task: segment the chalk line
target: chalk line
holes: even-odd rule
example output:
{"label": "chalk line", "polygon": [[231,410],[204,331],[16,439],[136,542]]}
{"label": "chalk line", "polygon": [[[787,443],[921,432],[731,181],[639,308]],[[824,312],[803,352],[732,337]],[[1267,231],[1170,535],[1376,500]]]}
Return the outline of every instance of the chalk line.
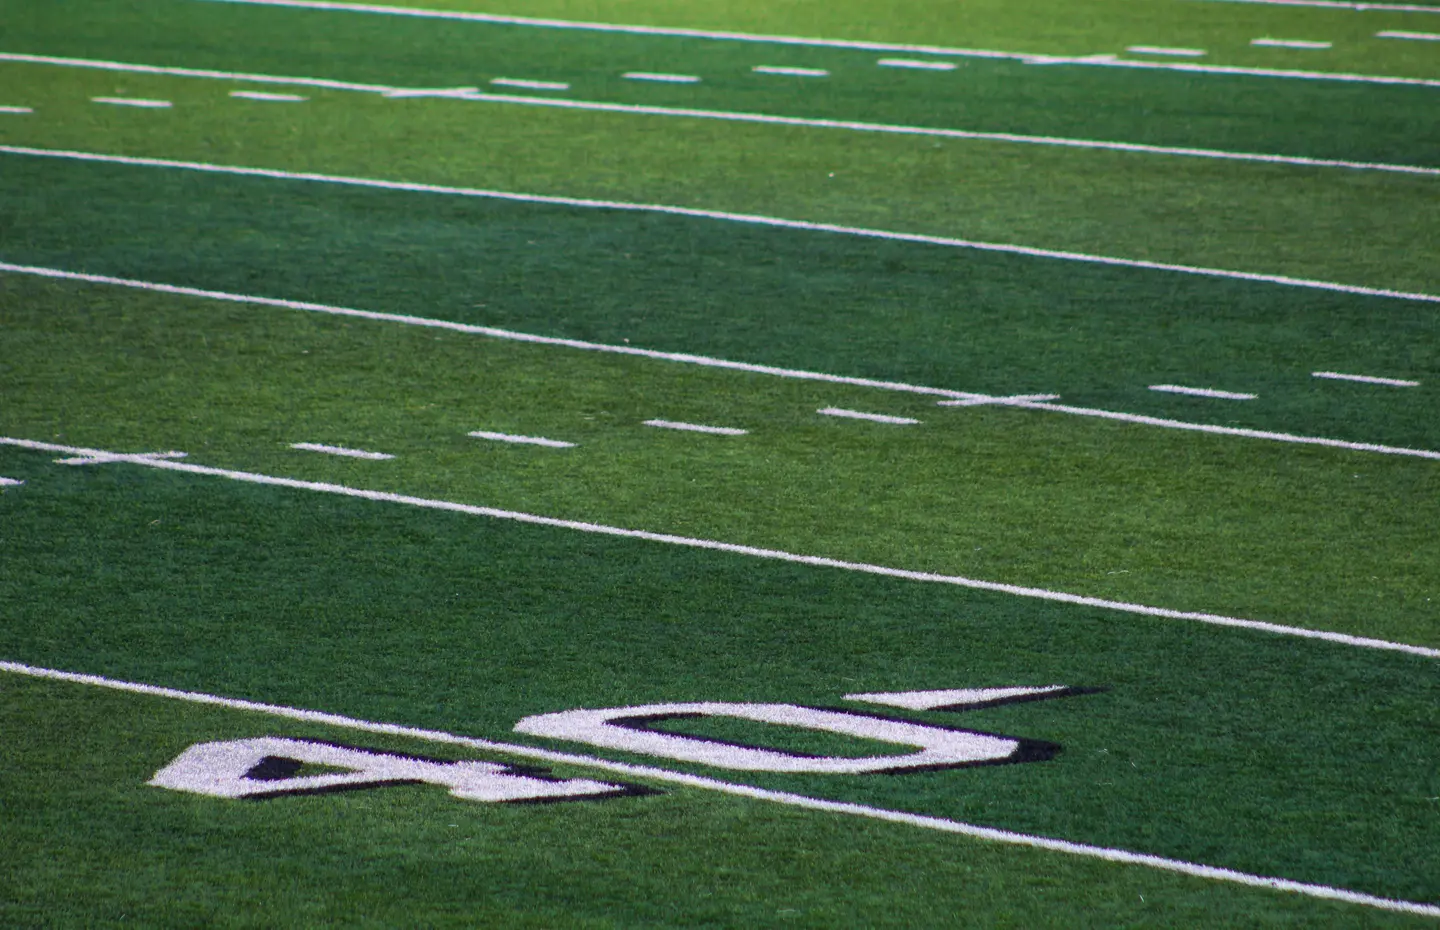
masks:
{"label": "chalk line", "polygon": [[572,442],[543,438],[477,430],[468,433],[469,437],[518,444],[527,444],[553,448],[573,448],[576,444]]}
{"label": "chalk line", "polygon": [[235,90],[229,92],[229,97],[269,102],[303,102],[308,99],[301,95],[255,91]]}
{"label": "chalk line", "polygon": [[752,72],[764,74],[797,76],[802,77],[825,77],[829,75],[830,71],[822,69],[795,67],[757,65],[752,68]]}
{"label": "chalk line", "polygon": [[832,407],[817,409],[818,414],[835,417],[855,419],[883,423],[901,425],[916,425],[920,423],[919,419],[889,415],[870,413]]}
{"label": "chalk line", "polygon": [[692,75],[645,72],[626,72],[621,77],[632,80],[668,83],[681,83],[688,84],[700,82],[700,77]]}
{"label": "chalk line", "polygon": [[33,108],[22,106],[0,106],[0,114],[29,114],[33,113]]}
{"label": "chalk line", "polygon": [[1257,38],[1250,41],[1251,46],[1264,47],[1272,47],[1309,50],[1325,50],[1332,48],[1332,43],[1323,41],[1297,40],[1292,40],[1269,38]]}
{"label": "chalk line", "polygon": [[[1440,13],[1440,6],[1431,6],[1389,3],[1351,2],[1344,0],[1205,0],[1205,2],[1221,2],[1244,3],[1263,5],[1313,7],[1339,9],[1345,9],[1360,12],[1374,11],[1381,12]],[[250,2],[250,0],[230,0],[230,2]],[[258,2],[268,2],[268,0],[258,0]]]}
{"label": "chalk line", "polygon": [[297,450],[317,452],[339,456],[371,460],[386,460],[395,459],[394,455],[384,453],[372,452],[331,445],[303,442],[290,444],[290,447]]}
{"label": "chalk line", "polygon": [[953,70],[957,67],[954,63],[908,59],[883,58],[877,61],[877,65],[884,67],[908,69],[947,71]]}
{"label": "chalk line", "polygon": [[22,480],[5,477],[0,477],[0,487],[7,487],[20,486],[26,483]]}
{"label": "chalk line", "polygon": [[1312,372],[1313,377],[1322,379],[1341,380],[1400,387],[1416,387],[1420,385],[1419,381],[1397,379],[1382,377],[1349,374],[1327,371]]}
{"label": "chalk line", "polygon": [[727,427],[720,427],[659,419],[651,419],[644,421],[643,425],[659,428],[719,435],[736,436],[747,435],[748,431],[743,429]]}
{"label": "chalk line", "polygon": [[[207,71],[85,59],[62,58],[14,53],[0,53],[0,61],[167,75],[180,77],[316,87],[327,89],[381,94],[389,98],[446,98],[487,104],[529,106],[587,111],[797,127],[893,135],[903,135],[1166,156],[1204,158],[1251,163],[1362,170],[1435,177],[1440,176],[1440,167],[1316,158],[1308,157],[1048,136],[975,131],[944,128],[650,105],[629,104],[481,92],[475,87],[437,88],[404,88],[381,85],[355,84],[327,79]],[[508,79],[496,79],[493,83],[516,83]]]}
{"label": "chalk line", "polygon": [[90,98],[92,102],[110,105],[152,109],[165,109],[173,107],[171,101],[152,99],[96,96]]}
{"label": "chalk line", "polygon": [[563,82],[546,81],[498,77],[490,80],[491,85],[514,87],[528,89],[564,91],[570,89],[570,84]]}
{"label": "chalk line", "polygon": [[1147,386],[1152,391],[1230,400],[1252,400],[1259,395],[1205,388],[1199,388],[1168,384],[1156,384]]}
{"label": "chalk line", "polygon": [[1002,396],[727,360],[693,354],[665,352],[626,345],[612,345],[558,337],[549,337],[451,321],[209,290],[0,262],[0,272],[133,288],[153,292],[305,311],[455,331],[498,339],[633,356],[801,380],[817,381],[946,398],[940,406],[998,405],[1109,419],[1160,427],[1371,452],[1440,460],[1440,452],[1182,421],[1112,411],[1052,404],[1059,395],[1045,394]]}
{"label": "chalk line", "polygon": [[0,659],[0,671],[40,679],[86,685],[140,695],[170,699],[375,734],[403,737],[556,764],[577,766],[794,807],[906,825],[988,841],[1144,867],[1211,880],[1268,889],[1397,912],[1440,917],[1440,906],[1370,895],[1341,888],[1264,876],[1113,848],[1095,846],[848,802],[838,802],[744,785],[655,767],[616,762],[600,758],[454,734],[443,731],[370,721],[337,714],[252,701],[28,665]]}
{"label": "chalk line", "polygon": [[1131,53],[1183,57],[1203,57],[1206,53],[1203,49],[1148,46],[1128,46],[1126,51]]}
{"label": "chalk line", "polygon": [[691,537],[624,528],[461,503],[220,468],[146,454],[128,454],[1,436],[0,445],[75,455],[83,459],[97,458],[97,464],[124,463],[255,484],[330,494],[622,538],[641,540],[688,548],[722,552],[775,561],[836,569],[899,579],[940,584],[1153,617],[1182,620],[1329,642],[1347,646],[1399,652],[1440,659],[1440,649],[1208,613],[1176,610],[958,576],[896,568]]}
{"label": "chalk line", "polygon": [[1375,34],[1377,38],[1384,38],[1427,41],[1440,41],[1440,33],[1427,33],[1400,31],[1392,31],[1382,31]]}

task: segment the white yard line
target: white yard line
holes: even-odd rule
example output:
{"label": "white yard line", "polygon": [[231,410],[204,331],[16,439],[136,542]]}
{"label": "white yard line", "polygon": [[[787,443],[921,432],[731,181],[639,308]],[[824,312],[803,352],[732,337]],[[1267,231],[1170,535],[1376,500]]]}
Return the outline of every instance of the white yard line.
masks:
{"label": "white yard line", "polygon": [[472,431],[467,434],[475,438],[509,443],[534,445],[551,448],[574,448],[576,443],[545,438],[486,431]]}
{"label": "white yard line", "polygon": [[255,91],[236,90],[229,92],[229,97],[267,102],[303,102],[309,99],[301,95]]}
{"label": "white yard line", "polygon": [[74,455],[77,465],[123,463],[261,485],[316,492],[629,539],[742,555],[756,558],[978,590],[1160,618],[1193,621],[1199,623],[1330,642],[1351,647],[1401,652],[1431,658],[1440,658],[1440,649],[1200,612],[1183,611],[957,576],[909,570],[691,537],[624,528],[454,502],[200,465],[150,454],[128,454],[1,436],[0,445]]}
{"label": "white yard line", "polygon": [[[1143,269],[1235,280],[1240,280],[1365,296],[1440,303],[1440,295],[1418,292],[1409,292],[1269,274],[1201,267],[911,233],[669,205],[598,200],[417,183],[152,158],[0,145],[0,154],[6,154],[195,171],[223,175],[306,181],[367,188],[587,208],[684,216],[766,227],[829,233],[881,240],[906,242],[1117,267]],[[22,267],[5,265],[12,270]]]}
{"label": "white yard line", "polygon": [[1383,38],[1428,41],[1440,41],[1440,33],[1428,33],[1397,31],[1383,31],[1375,33],[1376,37]]}
{"label": "white yard line", "polygon": [[681,83],[688,84],[700,82],[700,77],[693,75],[645,72],[626,72],[621,77],[632,80],[668,83]]}
{"label": "white yard line", "polygon": [[[1347,2],[1347,0],[1205,0],[1205,2],[1221,2],[1244,3],[1263,5],[1310,7],[1350,10],[1360,12],[1399,12],[1422,13],[1440,13],[1440,6],[1426,6],[1407,4],[1359,2]],[[268,2],[268,0],[230,0],[230,2]]]}
{"label": "white yard line", "polygon": [[863,420],[882,423],[901,425],[916,425],[920,423],[919,419],[880,414],[862,412],[840,408],[828,407],[816,410],[818,414],[829,416]]}
{"label": "white yard line", "polygon": [[290,447],[297,450],[317,452],[339,456],[371,460],[389,460],[396,457],[390,454],[366,451],[337,446],[305,442],[292,443]]}
{"label": "white yard line", "polygon": [[104,61],[60,58],[0,52],[0,60],[126,72],[165,74],[179,77],[286,84],[380,94],[392,98],[449,98],[480,103],[533,106],[689,119],[701,119],[895,135],[905,135],[1180,157],[1194,157],[1251,163],[1377,171],[1440,178],[1440,167],[1364,162],[1257,153],[1046,136],[971,131],[953,129],[775,115],[500,94],[486,94],[473,87],[451,88],[401,88],[378,85],[353,84],[325,79],[201,71]]}
{"label": "white yard line", "polygon": [[1126,51],[1131,53],[1140,54],[1182,57],[1202,57],[1206,55],[1205,50],[1199,49],[1150,46],[1128,46]]}
{"label": "white yard line", "polygon": [[1260,47],[1271,47],[1310,50],[1325,50],[1332,48],[1332,43],[1323,41],[1295,40],[1268,38],[1258,38],[1251,41],[1250,45]]}
{"label": "white yard line", "polygon": [[1312,372],[1312,377],[1324,379],[1340,380],[1399,387],[1416,387],[1420,385],[1419,381],[1397,379],[1382,377],[1349,374],[1327,371]]}
{"label": "white yard line", "polygon": [[951,62],[944,62],[908,59],[884,58],[877,61],[878,66],[894,68],[942,71],[954,71],[957,66]]}
{"label": "white yard line", "polygon": [[169,101],[163,100],[136,98],[104,97],[91,97],[91,101],[96,103],[139,108],[158,109],[172,108],[173,104]]}
{"label": "white yard line", "polygon": [[29,107],[19,106],[0,106],[0,114],[29,114],[33,113],[33,109]]}
{"label": "white yard line", "polygon": [[539,90],[545,90],[564,91],[570,89],[570,84],[563,82],[544,81],[501,77],[490,79],[490,84],[494,85]]}
{"label": "white yard line", "polygon": [[[174,295],[235,302],[456,331],[499,339],[617,354],[801,380],[817,381],[948,398],[938,403],[943,406],[999,405],[1108,419],[1151,426],[1215,434],[1440,460],[1440,452],[1181,421],[1120,412],[1048,403],[1059,395],[1018,395],[1009,397],[748,363],[684,353],[671,353],[625,345],[612,345],[537,335],[436,319],[200,289],[0,262],[0,273],[14,273],[124,287]],[[1426,297],[1439,303],[1440,297]]]}
{"label": "white yard line", "polygon": [[1212,880],[1342,902],[1389,911],[1440,918],[1440,906],[1369,895],[1335,887],[1264,876],[1119,849],[1095,846],[852,803],[833,801],[755,787],[655,767],[616,762],[601,758],[452,734],[448,732],[366,720],[334,714],[27,665],[11,661],[0,661],[0,671],[39,679],[65,682],[258,714],[369,733],[401,737],[544,762],[598,770],[810,810],[853,816],[961,835],[980,840],[1102,860],[1116,864],[1139,866]]}
{"label": "white yard line", "polygon": [[758,65],[752,68],[753,72],[762,74],[795,76],[804,77],[825,77],[829,75],[830,71],[822,69],[795,67]]}
{"label": "white yard line", "polygon": [[[1032,53],[938,46],[775,35],[536,18],[469,12],[424,9],[320,0],[210,0],[220,2],[304,9],[467,21],[517,26],[777,44],[887,52],[903,52],[943,56],[1042,62],[1098,66],[1125,66],[1129,64],[1106,55],[1060,56]],[[1336,74],[1252,68],[1201,69],[1199,73],[1223,73],[1262,77],[1319,80],[1329,79],[1387,84],[1413,84],[1440,87],[1440,80],[1418,79],[1376,75]],[[1373,9],[1386,8],[1433,12],[1438,9],[1415,7],[1389,7],[1385,5],[1355,4],[1354,8]],[[1148,64],[1157,68],[1180,68],[1184,66],[1153,62]]]}
{"label": "white yard line", "polygon": [[1256,399],[1258,395],[1205,388],[1198,388],[1167,384],[1149,385],[1149,390],[1159,392],[1179,394],[1210,398],[1236,400],[1251,400]]}
{"label": "white yard line", "polygon": [[13,479],[6,477],[0,477],[0,487],[22,486],[25,482],[23,480]]}
{"label": "white yard line", "polygon": [[744,429],[725,427],[720,427],[659,419],[644,420],[643,425],[658,428],[720,435],[735,436],[747,435],[748,431]]}

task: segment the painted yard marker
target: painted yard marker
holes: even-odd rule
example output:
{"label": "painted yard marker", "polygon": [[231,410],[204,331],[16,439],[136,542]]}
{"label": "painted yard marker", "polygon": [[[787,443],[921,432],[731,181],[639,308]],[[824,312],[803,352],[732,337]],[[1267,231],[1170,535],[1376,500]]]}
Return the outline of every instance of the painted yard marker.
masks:
{"label": "painted yard marker", "polygon": [[631,80],[670,83],[697,83],[701,80],[698,76],[690,75],[644,72],[626,72],[621,77]]}
{"label": "painted yard marker", "polygon": [[28,114],[33,113],[33,108],[22,106],[0,106],[0,114]]}
{"label": "painted yard marker", "polygon": [[514,87],[527,89],[564,91],[570,89],[570,84],[563,82],[544,81],[498,77],[490,80],[490,84],[500,86]]}
{"label": "painted yard marker", "polygon": [[902,425],[915,425],[920,423],[919,419],[863,412],[839,408],[827,407],[816,410],[818,414],[829,416],[856,419],[884,423]]}
{"label": "painted yard marker", "polygon": [[1312,377],[1324,379],[1341,380],[1399,387],[1416,387],[1420,385],[1419,381],[1397,379],[1381,377],[1350,374],[1326,371],[1312,372]]}
{"label": "painted yard marker", "polygon": [[1073,690],[1063,684],[1037,687],[1017,687],[874,693],[857,693],[844,695],[845,700],[889,706],[918,711],[980,708],[1049,696]]}
{"label": "painted yard marker", "polygon": [[[883,134],[907,135],[1181,157],[1191,157],[1304,167],[1370,170],[1440,178],[1440,167],[1362,162],[1259,153],[1234,152],[1202,148],[1161,146],[1136,143],[1003,133],[725,111],[602,102],[545,97],[481,93],[477,87],[437,88],[406,88],[350,83],[326,79],[209,71],[0,52],[0,60],[126,72],[164,74],[180,77],[315,87],[379,94],[393,98],[448,98],[478,103],[545,107],[689,119],[700,119]],[[1141,67],[1155,64],[1137,61],[1126,64]]]}
{"label": "painted yard marker", "polygon": [[643,425],[659,428],[710,434],[736,436],[747,435],[748,430],[726,427],[720,427],[659,419],[644,420]]}
{"label": "painted yard marker", "polygon": [[752,68],[753,72],[762,74],[795,76],[804,77],[825,77],[829,75],[830,71],[822,69],[795,67],[758,65]]}
{"label": "painted yard marker", "polygon": [[0,487],[22,486],[25,482],[23,480],[13,479],[6,477],[0,477]]}
{"label": "painted yard marker", "polygon": [[366,451],[330,445],[303,442],[301,443],[292,443],[290,447],[297,450],[317,452],[339,456],[373,460],[388,460],[396,457],[390,454]]}
{"label": "painted yard marker", "polygon": [[544,438],[485,431],[472,431],[467,434],[475,438],[518,444],[527,444],[553,448],[573,448],[576,444],[572,442]]}
{"label": "painted yard marker", "polygon": [[997,829],[952,820],[770,790],[649,766],[615,762],[601,758],[458,735],[442,731],[365,720],[331,713],[271,704],[27,665],[0,659],[0,671],[40,679],[70,683],[241,711],[362,732],[404,737],[557,764],[573,765],[795,807],[906,825],[995,842],[1149,868],[1207,879],[1398,912],[1440,918],[1440,906],[1370,895],[1346,889],[1265,876],[1152,855]]}
{"label": "painted yard marker", "polygon": [[[1207,0],[1207,2],[1223,2],[1246,3],[1264,5],[1312,7],[1338,9],[1345,9],[1361,12],[1373,11],[1382,12],[1440,13],[1440,6],[1428,6],[1390,3],[1352,2],[1345,0]],[[233,2],[249,2],[249,0],[233,0]],[[259,0],[259,2],[268,2],[268,0]]]}
{"label": "painted yard marker", "polygon": [[[513,341],[624,355],[794,379],[825,382],[947,398],[937,403],[941,406],[973,406],[990,404],[1100,418],[1158,427],[1233,436],[1440,460],[1440,452],[1174,420],[1120,412],[1053,404],[1060,395],[1048,394],[1002,396],[755,364],[684,353],[671,353],[625,345],[612,345],[536,335],[443,320],[177,286],[0,262],[0,272],[27,274],[54,279],[127,287],[153,292],[258,305],[447,330]],[[1440,303],[1440,295],[1407,295],[1417,299]]]}
{"label": "painted yard marker", "polygon": [[1255,400],[1259,395],[1204,388],[1198,388],[1167,384],[1149,385],[1149,390],[1160,392],[1229,400]]}
{"label": "painted yard marker", "polygon": [[957,66],[950,62],[929,61],[923,60],[891,58],[884,58],[877,61],[877,65],[883,67],[909,69],[944,71],[954,70]]}
{"label": "painted yard marker", "polygon": [[461,503],[213,467],[145,454],[128,454],[1,436],[0,445],[73,455],[82,463],[124,463],[267,486],[288,488],[536,525],[778,561],[915,581],[940,584],[1146,616],[1194,622],[1330,642],[1347,646],[1399,652],[1440,659],[1440,649],[1201,612],[1182,611],[1017,585],[800,554],[733,543],[597,524]]}
{"label": "painted yard marker", "polygon": [[[1440,41],[1440,33],[1428,33],[1397,31],[1383,31],[1376,33],[1376,37],[1383,38],[1426,41]],[[1437,12],[1440,12],[1440,8],[1437,8]]]}
{"label": "painted yard marker", "polygon": [[1321,41],[1274,39],[1273,38],[1257,38],[1250,42],[1251,46],[1286,48],[1308,50],[1323,50],[1332,48],[1332,43]]}
{"label": "painted yard marker", "polygon": [[[524,17],[462,11],[426,9],[322,0],[209,0],[264,6],[423,18],[444,19],[531,27],[656,36],[666,36],[783,45],[833,48],[971,58],[1028,61],[1116,67],[1147,67],[1208,73],[1311,80],[1333,80],[1371,83],[1440,86],[1440,80],[1409,78],[1390,76],[1230,67],[1208,67],[1171,63],[1123,61],[1107,55],[1063,57],[1020,52],[938,46],[804,37]],[[1296,5],[1339,6],[1356,9],[1440,12],[1440,7],[1315,2]],[[1281,0],[1250,0],[1250,2],[1277,2]]]}
{"label": "painted yard marker", "polygon": [[309,99],[301,95],[255,91],[238,90],[229,92],[229,97],[267,102],[303,102]]}
{"label": "painted yard marker", "polygon": [[103,104],[141,108],[160,109],[171,108],[173,104],[169,101],[163,100],[136,98],[104,97],[91,97],[92,102]]}
{"label": "painted yard marker", "polygon": [[1135,54],[1141,54],[1182,57],[1202,57],[1206,55],[1206,51],[1201,49],[1137,45],[1127,47],[1126,51]]}

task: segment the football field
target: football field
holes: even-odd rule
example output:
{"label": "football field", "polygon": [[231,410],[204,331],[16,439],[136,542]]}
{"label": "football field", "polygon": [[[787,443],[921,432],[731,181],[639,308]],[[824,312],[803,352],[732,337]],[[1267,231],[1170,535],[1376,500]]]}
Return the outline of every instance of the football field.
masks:
{"label": "football field", "polygon": [[785,0],[0,0],[0,923],[7,927],[1411,927],[1440,925],[1440,5],[1309,0]]}

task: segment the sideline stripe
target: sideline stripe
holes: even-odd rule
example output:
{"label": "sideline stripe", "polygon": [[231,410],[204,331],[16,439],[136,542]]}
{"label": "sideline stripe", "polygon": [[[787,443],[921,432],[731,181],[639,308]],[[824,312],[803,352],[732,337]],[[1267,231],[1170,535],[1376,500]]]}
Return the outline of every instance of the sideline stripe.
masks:
{"label": "sideline stripe", "polygon": [[941,406],[1002,405],[1108,419],[1160,427],[1228,435],[1440,460],[1440,452],[1232,427],[1217,426],[1126,413],[1048,403],[1059,395],[1018,395],[1007,397],[726,360],[703,356],[543,336],[450,321],[207,290],[0,262],[0,272],[27,274],[48,278],[127,287],[154,292],[313,312],[449,330],[499,339],[634,356],[802,380],[808,380],[949,398],[938,402]]}
{"label": "sideline stripe", "polygon": [[816,410],[818,414],[836,417],[856,419],[898,425],[916,425],[920,423],[918,419],[889,415],[862,412],[840,408],[827,407]]}
{"label": "sideline stripe", "polygon": [[1198,388],[1167,384],[1148,385],[1149,390],[1153,391],[1221,399],[1240,400],[1255,400],[1259,395],[1204,388]]}
{"label": "sideline stripe", "polygon": [[643,425],[653,427],[710,434],[736,436],[747,435],[748,431],[744,429],[725,427],[720,427],[657,419],[645,420]]}
{"label": "sideline stripe", "polygon": [[1372,376],[1348,374],[1326,371],[1312,372],[1312,376],[1316,378],[1351,381],[1392,386],[1401,387],[1416,387],[1420,385],[1419,381],[1406,380]]}
{"label": "sideline stripe", "polygon": [[173,106],[172,102],[164,100],[136,98],[108,97],[91,97],[92,102],[103,104],[141,108],[160,109],[169,108]]}
{"label": "sideline stripe", "polygon": [[[359,84],[323,79],[209,71],[83,59],[74,59],[0,52],[0,60],[196,78],[321,87],[334,90],[376,93],[392,98],[449,98],[481,103],[534,106],[590,111],[789,126],[884,134],[907,135],[1135,153],[1324,168],[1341,168],[1440,177],[1440,168],[1390,163],[1366,162],[1111,141],[964,130],[859,121],[798,117],[755,113],[483,93],[474,87],[435,89]],[[519,81],[504,78],[492,80],[491,84],[522,86]],[[567,89],[557,84],[543,89]],[[524,87],[547,82],[524,82]]]}
{"label": "sideline stripe", "polygon": [[388,190],[495,199],[504,201],[663,214],[719,220],[759,226],[822,232],[893,241],[900,241],[1111,266],[1173,272],[1209,277],[1258,282],[1367,296],[1440,303],[1440,295],[1369,287],[1279,275],[1201,267],[911,233],[678,206],[519,193],[482,189],[373,179],[164,159],[0,145],[0,153],[103,163],[187,170],[215,174],[315,182]]}
{"label": "sideline stripe", "polygon": [[75,455],[102,464],[119,462],[249,483],[311,491],[597,534],[742,555],[758,558],[966,588],[1155,617],[1190,621],[1330,642],[1348,646],[1400,652],[1440,659],[1440,649],[1200,612],[1183,611],[970,578],[888,567],[691,537],[623,528],[461,503],[199,465],[149,454],[127,454],[0,436],[0,445]]}
{"label": "sideline stripe", "polygon": [[533,437],[478,430],[467,433],[471,437],[495,441],[520,444],[528,444],[552,448],[574,448],[576,443],[539,437]]}
{"label": "sideline stripe", "polygon": [[601,758],[463,736],[442,731],[362,720],[337,714],[276,705],[27,665],[0,659],[0,671],[36,678],[91,686],[154,697],[159,697],[384,735],[404,737],[554,763],[594,769],[811,810],[861,817],[939,831],[988,841],[1098,859],[1122,865],[1135,865],[1197,877],[1365,906],[1390,911],[1440,917],[1440,906],[1375,896],[1340,888],[1258,875],[1125,850],[1094,846],[852,803],[838,802],[749,786],[655,767],[609,761]]}
{"label": "sideline stripe", "polygon": [[395,459],[394,455],[323,444],[302,442],[290,444],[290,447],[297,450],[317,452],[340,456],[372,460],[386,460]]}
{"label": "sideline stripe", "polygon": [[[947,56],[1100,66],[1125,66],[1129,64],[1106,55],[1082,56],[1053,56],[1040,54],[954,47],[758,34],[749,33],[535,18],[471,12],[437,10],[324,0],[209,0],[219,2],[318,10],[471,21],[507,25],[646,35],[722,40],[887,52],[905,52]],[[1223,69],[1203,69],[1205,73],[1227,73],[1253,76],[1318,80],[1330,79],[1388,84],[1395,83],[1440,86],[1440,80],[1318,72],[1307,72],[1253,68],[1227,68]],[[1440,8],[1390,6],[1383,4],[1336,4],[1356,8],[1440,12]],[[1184,66],[1161,63],[1149,63],[1156,68],[1180,68]],[[1252,2],[1271,2],[1267,0],[1248,0]]]}

